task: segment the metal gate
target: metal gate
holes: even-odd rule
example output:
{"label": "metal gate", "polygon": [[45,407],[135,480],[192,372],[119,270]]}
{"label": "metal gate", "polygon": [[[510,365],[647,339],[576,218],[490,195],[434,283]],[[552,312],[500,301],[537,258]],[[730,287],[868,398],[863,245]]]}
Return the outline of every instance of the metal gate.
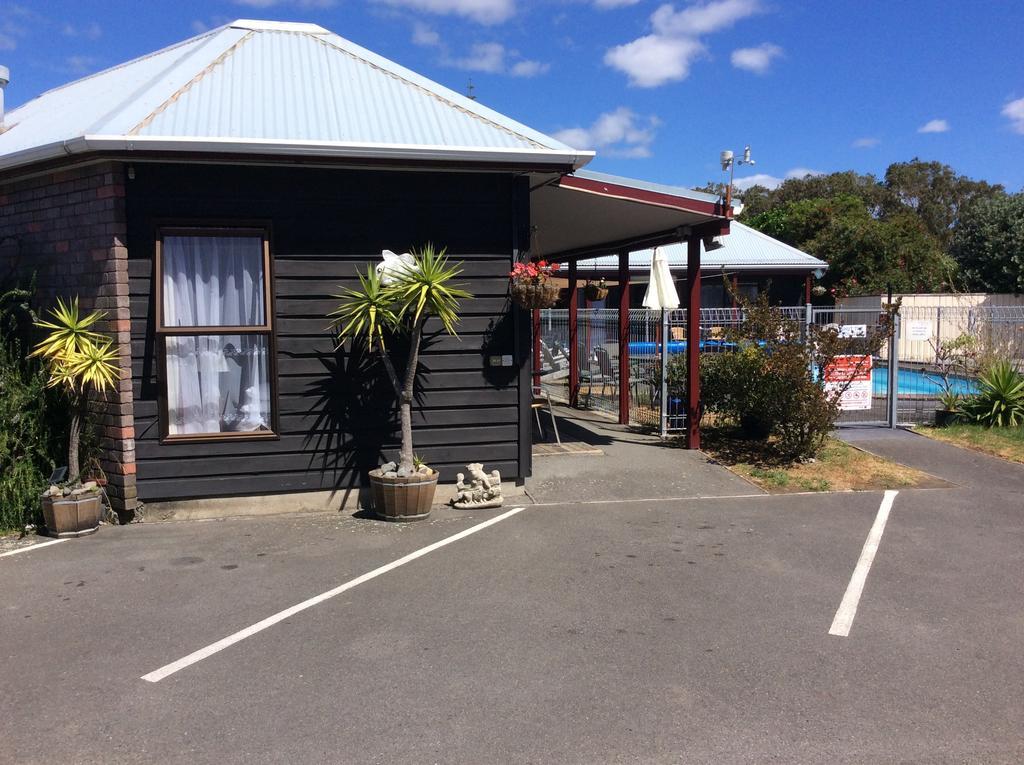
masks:
{"label": "metal gate", "polygon": [[[841,409],[836,424],[869,424],[897,426],[897,404],[899,400],[899,364],[898,353],[901,321],[898,313],[894,318],[893,332],[880,348],[871,352],[870,383],[870,395],[865,408]],[[888,324],[888,314],[876,308],[860,308],[852,309],[843,307],[813,308],[807,305],[808,317],[804,320],[820,327],[834,327],[841,337],[849,338],[851,354],[858,354],[857,339],[870,337]]]}

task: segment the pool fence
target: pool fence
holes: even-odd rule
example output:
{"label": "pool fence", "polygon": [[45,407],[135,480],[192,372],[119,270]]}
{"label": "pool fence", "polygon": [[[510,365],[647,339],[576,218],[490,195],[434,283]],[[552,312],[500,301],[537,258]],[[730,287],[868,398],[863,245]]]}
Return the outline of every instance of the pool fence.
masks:
{"label": "pool fence", "polygon": [[[620,380],[618,314],[617,309],[590,308],[577,310],[576,355],[579,365],[577,389],[570,392],[569,318],[567,309],[540,310],[540,377],[543,388],[555,400],[615,416],[620,412],[620,397],[628,397],[629,424],[666,435],[685,429],[686,419],[681,383],[685,374],[687,310],[658,311],[630,308],[628,318],[628,360],[626,380]],[[871,359],[870,396],[858,405],[862,408],[841,410],[840,423],[908,424],[933,422],[940,395],[947,387],[961,394],[975,393],[977,374],[987,359],[1007,357],[1024,370],[1024,306],[940,305],[901,306],[892,337]],[[806,339],[808,324],[833,327],[850,337],[871,333],[886,316],[880,305],[843,305],[832,307],[793,306],[779,307],[785,316],[797,324]],[[728,329],[743,322],[742,308],[706,308],[700,312],[700,353],[732,352],[736,346],[725,339]]]}

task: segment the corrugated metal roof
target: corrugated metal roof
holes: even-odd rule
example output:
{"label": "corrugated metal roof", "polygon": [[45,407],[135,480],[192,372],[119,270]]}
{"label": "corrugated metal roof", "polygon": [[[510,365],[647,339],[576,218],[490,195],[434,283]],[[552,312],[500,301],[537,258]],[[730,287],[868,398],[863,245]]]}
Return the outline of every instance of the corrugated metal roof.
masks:
{"label": "corrugated metal roof", "polygon": [[62,153],[100,148],[303,154],[338,156],[380,156],[428,159],[458,158],[578,166],[586,163],[594,154],[578,151],[315,25],[241,20],[176,45],[50,91],[6,115],[7,130],[0,135],[0,167],[22,164]]}
{"label": "corrugated metal roof", "polygon": [[[827,269],[828,263],[734,220],[727,235],[717,239],[723,246],[710,252],[701,247],[701,270],[711,272],[724,269],[732,271],[753,270],[796,270],[809,271],[817,269]],[[661,248],[668,258],[670,269],[685,271],[687,262],[686,244],[678,243],[665,246]],[[618,266],[618,256],[612,255],[578,262],[579,270],[615,270]],[[630,270],[634,272],[645,272],[649,270],[653,256],[652,248],[630,252]]]}

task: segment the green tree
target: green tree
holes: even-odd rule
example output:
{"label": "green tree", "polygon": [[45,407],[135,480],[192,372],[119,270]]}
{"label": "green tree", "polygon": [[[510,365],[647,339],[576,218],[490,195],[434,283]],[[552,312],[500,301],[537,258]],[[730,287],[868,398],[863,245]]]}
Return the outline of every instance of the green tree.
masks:
{"label": "green tree", "polygon": [[784,204],[807,200],[829,199],[836,197],[848,197],[857,199],[868,211],[876,214],[889,204],[889,191],[871,174],[858,174],[854,170],[823,175],[811,175],[786,180],[774,190],[761,186],[752,186],[741,195],[744,207],[742,216],[745,220]]}
{"label": "green tree", "polygon": [[937,238],[947,248],[962,211],[975,200],[996,198],[1004,195],[1004,189],[1001,185],[978,181],[956,173],[950,166],[937,162],[925,162],[915,158],[908,162],[892,163],[885,172],[884,186],[891,193],[886,196],[883,211],[884,215],[898,215],[910,211],[919,218],[929,232]]}
{"label": "green tree", "polygon": [[982,199],[966,207],[952,238],[950,253],[960,265],[967,288],[979,291],[1020,293],[1024,291],[1024,193],[1013,195]]}
{"label": "green tree", "polygon": [[851,195],[842,195],[827,199],[804,199],[775,207],[748,220],[749,225],[828,262],[830,267],[822,283],[835,296],[880,293],[891,287],[896,291],[933,291],[948,286],[955,271],[955,263],[944,254],[938,242],[915,216],[906,213],[883,219],[874,216],[864,204],[864,200]]}

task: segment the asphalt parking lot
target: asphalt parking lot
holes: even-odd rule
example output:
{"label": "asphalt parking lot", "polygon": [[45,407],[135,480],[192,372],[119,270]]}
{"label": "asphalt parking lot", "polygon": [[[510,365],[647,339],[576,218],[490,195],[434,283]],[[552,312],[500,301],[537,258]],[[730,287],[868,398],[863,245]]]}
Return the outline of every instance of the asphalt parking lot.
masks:
{"label": "asphalt parking lot", "polygon": [[1016,489],[902,491],[896,498],[847,638],[828,634],[883,499],[878,493],[534,505],[311,606],[150,683],[142,677],[343,583],[502,515],[504,510],[463,515],[445,510],[429,522],[399,527],[348,516],[317,515],[104,528],[99,535],[0,558],[4,665],[0,679],[3,759],[14,762],[559,762],[1019,762],[1024,756],[1024,675],[1018,655],[1024,633],[1021,498]]}

